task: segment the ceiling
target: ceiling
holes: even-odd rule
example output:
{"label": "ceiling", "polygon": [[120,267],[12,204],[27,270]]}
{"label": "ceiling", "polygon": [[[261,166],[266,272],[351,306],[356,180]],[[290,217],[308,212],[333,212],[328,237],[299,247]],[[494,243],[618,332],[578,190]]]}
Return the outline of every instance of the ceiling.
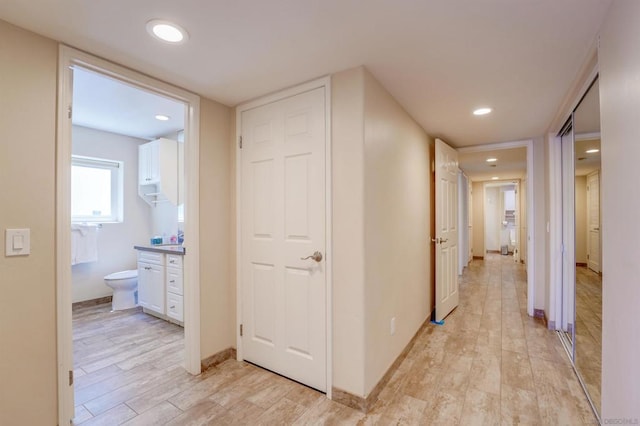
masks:
{"label": "ceiling", "polygon": [[599,90],[599,81],[596,80],[577,107],[574,113],[574,126],[575,142],[574,146],[575,160],[575,176],[583,176],[600,169],[601,159],[600,151],[593,153],[587,153],[586,150],[596,149],[600,150],[601,146],[600,133],[600,113]]}
{"label": "ceiling", "polygon": [[[151,140],[184,129],[185,107],[183,103],[155,94],[142,90],[122,82],[75,66],[73,76],[73,124],[119,134]],[[168,121],[161,121],[154,118],[158,113],[169,117]]]}
{"label": "ceiling", "polygon": [[600,139],[588,139],[584,140],[576,139],[574,147],[575,157],[575,176],[584,176],[592,172],[600,169],[601,165],[601,157],[600,152],[592,153],[587,153],[586,150],[596,149],[600,150]]}
{"label": "ceiling", "polygon": [[[460,152],[458,158],[459,166],[465,173],[471,181],[490,181],[494,177],[498,177],[498,181],[521,179],[525,177],[526,169],[526,147],[490,151],[474,152]],[[489,163],[485,160],[496,157],[497,161]]]}
{"label": "ceiling", "polygon": [[[552,1],[526,0],[438,0],[410,1],[356,0],[263,0],[226,1],[122,0],[100,1],[72,0],[3,0],[0,4],[0,18],[20,26],[182,87],[230,106],[314,78],[364,64],[430,135],[444,139],[455,147],[525,139],[544,134],[570,86],[595,43],[597,32],[609,5],[610,0],[574,0]],[[187,29],[191,38],[184,45],[168,45],[152,39],[146,32],[145,23],[154,18],[170,20]],[[491,106],[495,112],[483,117],[472,116],[471,111],[478,106]]]}

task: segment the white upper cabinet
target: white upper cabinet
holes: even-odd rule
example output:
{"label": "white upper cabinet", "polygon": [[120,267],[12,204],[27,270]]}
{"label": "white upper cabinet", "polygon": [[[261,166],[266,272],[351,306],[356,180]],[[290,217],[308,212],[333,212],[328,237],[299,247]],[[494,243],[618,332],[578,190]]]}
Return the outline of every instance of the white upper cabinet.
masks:
{"label": "white upper cabinet", "polygon": [[178,205],[178,141],[161,138],[139,146],[138,176],[139,186],[139,194],[145,201],[154,206],[158,203],[165,202],[170,202],[174,205]]}
{"label": "white upper cabinet", "polygon": [[160,147],[159,139],[139,146],[139,184],[141,185],[156,184],[160,182],[159,153],[160,152],[159,145]]}

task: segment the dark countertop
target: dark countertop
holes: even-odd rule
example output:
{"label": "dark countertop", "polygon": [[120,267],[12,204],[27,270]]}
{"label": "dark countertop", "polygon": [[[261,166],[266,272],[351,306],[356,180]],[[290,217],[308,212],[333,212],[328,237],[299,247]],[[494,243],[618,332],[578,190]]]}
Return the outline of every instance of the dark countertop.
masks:
{"label": "dark countertop", "polygon": [[183,246],[175,245],[165,245],[143,246],[137,246],[139,245],[134,246],[134,249],[144,251],[156,252],[161,253],[169,254],[184,255],[186,250]]}

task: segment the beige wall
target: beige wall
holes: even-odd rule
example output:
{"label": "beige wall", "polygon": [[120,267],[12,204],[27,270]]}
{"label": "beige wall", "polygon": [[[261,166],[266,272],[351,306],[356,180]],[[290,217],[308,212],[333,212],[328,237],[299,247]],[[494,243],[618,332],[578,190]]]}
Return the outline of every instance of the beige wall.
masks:
{"label": "beige wall", "polygon": [[472,182],[472,189],[473,195],[472,199],[473,205],[472,211],[473,245],[473,255],[483,257],[485,256],[484,249],[485,228],[484,209],[484,182]]}
{"label": "beige wall", "polygon": [[[0,424],[14,424],[53,425],[57,422],[56,309],[55,258],[55,176],[57,61],[58,43],[0,21],[0,104],[2,108],[0,124],[5,140],[0,146],[0,229],[13,228],[31,228],[32,255],[24,257],[0,257],[0,276],[5,287],[0,303],[0,338],[3,343],[0,355]],[[235,295],[232,290],[230,273],[231,217],[229,130],[231,121],[229,108],[202,98],[201,106],[201,253],[201,354],[205,357],[234,345]]]}
{"label": "beige wall", "polygon": [[486,251],[500,251],[500,232],[502,227],[501,223],[503,214],[501,211],[503,202],[503,194],[500,187],[485,185],[484,192],[484,221],[485,230],[484,235],[485,239],[484,244]]}
{"label": "beige wall", "polygon": [[[432,302],[430,295],[430,171],[429,140],[425,132],[375,79],[371,74],[364,71],[364,216],[365,284],[365,395],[371,391],[429,315]],[[390,334],[390,318],[395,318],[395,335]]]}
{"label": "beige wall", "polygon": [[0,145],[0,232],[3,242],[5,228],[31,228],[31,252],[30,256],[4,257],[4,242],[0,258],[0,279],[3,285],[0,306],[0,424],[53,425],[57,423],[56,313],[55,260],[55,158],[57,43],[0,21],[0,127],[2,134]]}
{"label": "beige wall", "polygon": [[601,34],[599,56],[602,149],[601,202],[603,236],[602,241],[603,310],[602,397],[602,419],[640,419],[640,363],[637,358],[640,351],[640,333],[638,311],[640,304],[640,263],[638,259],[640,251],[640,222],[638,218],[640,211],[640,169],[637,165],[637,159],[640,155],[638,140],[640,133],[640,121],[637,116],[640,106],[640,50],[637,42],[640,38],[640,2],[633,0],[620,0],[613,2]]}
{"label": "beige wall", "polygon": [[[332,103],[333,265],[333,386],[359,396],[367,396],[429,315],[432,303],[430,248],[431,208],[430,139],[381,85],[362,66],[332,75]],[[395,317],[396,333],[390,334],[390,320]]]}
{"label": "beige wall", "polygon": [[201,358],[205,358],[230,347],[235,347],[235,288],[231,270],[233,254],[229,249],[236,231],[231,225],[232,202],[231,181],[231,150],[230,139],[231,111],[228,107],[201,97],[200,131],[200,254]]}
{"label": "beige wall", "polygon": [[535,138],[533,142],[533,194],[527,194],[528,202],[533,201],[532,205],[532,209],[534,228],[531,236],[534,240],[535,244],[534,251],[534,265],[527,266],[533,268],[534,282],[534,309],[544,309],[548,314],[547,305],[547,280],[548,272],[545,273],[547,266],[547,253],[545,244],[548,234],[546,229],[547,217],[546,201],[547,175],[545,172],[545,142],[543,138]]}
{"label": "beige wall", "polygon": [[333,210],[333,386],[356,395],[365,396],[364,360],[365,354],[365,319],[364,212],[364,68],[356,68],[332,75],[331,81],[332,123],[332,186]]}
{"label": "beige wall", "polygon": [[587,263],[587,221],[586,217],[587,203],[586,176],[576,176],[575,179],[575,259],[576,263]]}

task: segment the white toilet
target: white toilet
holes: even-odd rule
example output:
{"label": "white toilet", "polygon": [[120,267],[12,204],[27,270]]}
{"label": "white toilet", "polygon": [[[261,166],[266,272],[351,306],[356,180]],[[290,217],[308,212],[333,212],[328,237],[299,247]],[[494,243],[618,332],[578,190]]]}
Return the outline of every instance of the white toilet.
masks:
{"label": "white toilet", "polygon": [[113,289],[112,308],[113,311],[128,309],[135,307],[137,304],[136,295],[138,280],[138,270],[127,270],[110,274],[104,277],[105,284]]}

